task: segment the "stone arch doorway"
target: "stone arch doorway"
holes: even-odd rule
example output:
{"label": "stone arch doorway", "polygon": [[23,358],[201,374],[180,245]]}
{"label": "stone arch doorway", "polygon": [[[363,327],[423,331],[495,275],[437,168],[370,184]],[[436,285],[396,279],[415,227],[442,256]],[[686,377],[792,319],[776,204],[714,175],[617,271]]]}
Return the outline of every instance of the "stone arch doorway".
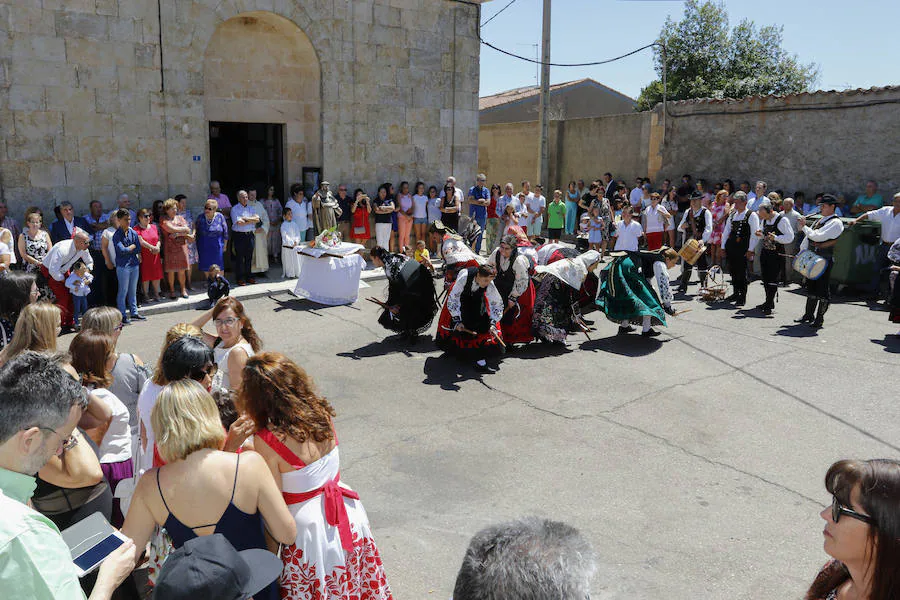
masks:
{"label": "stone arch doorway", "polygon": [[240,14],[219,24],[209,41],[204,57],[204,113],[210,132],[210,178],[221,180],[224,192],[233,198],[237,189],[251,185],[263,191],[266,185],[276,185],[277,194],[284,200],[290,183],[300,181],[303,167],[322,167],[321,68],[317,54],[309,38],[293,21],[270,12],[254,11]]}

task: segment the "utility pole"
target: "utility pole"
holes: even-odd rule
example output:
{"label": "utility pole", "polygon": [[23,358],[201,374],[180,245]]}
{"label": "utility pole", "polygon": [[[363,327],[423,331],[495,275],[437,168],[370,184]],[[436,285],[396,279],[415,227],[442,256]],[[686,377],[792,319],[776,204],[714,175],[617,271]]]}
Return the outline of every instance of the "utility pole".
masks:
{"label": "utility pole", "polygon": [[551,30],[551,0],[543,0],[542,54],[541,77],[540,85],[541,89],[540,100],[539,126],[540,132],[537,182],[543,185],[545,190],[551,190],[552,188],[549,178],[550,163],[549,158],[549,108],[550,52]]}

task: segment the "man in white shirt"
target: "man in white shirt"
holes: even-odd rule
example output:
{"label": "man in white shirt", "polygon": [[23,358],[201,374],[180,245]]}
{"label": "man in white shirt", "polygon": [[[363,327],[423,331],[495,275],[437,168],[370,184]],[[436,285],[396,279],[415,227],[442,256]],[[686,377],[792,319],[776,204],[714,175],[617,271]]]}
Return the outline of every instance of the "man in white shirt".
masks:
{"label": "man in white shirt", "polygon": [[93,271],[94,263],[89,250],[91,237],[86,231],[76,228],[72,239],[65,239],[56,243],[44,257],[40,270],[48,282],[49,287],[56,297],[56,303],[61,311],[61,326],[65,332],[73,331],[73,303],[70,292],[65,285],[65,281],[72,267],[80,258],[89,269]]}
{"label": "man in white shirt", "polygon": [[823,317],[830,304],[830,275],[832,270],[834,247],[843,231],[843,225],[840,219],[834,214],[837,200],[832,194],[825,194],[820,201],[820,211],[822,216],[812,228],[807,225],[805,218],[800,218],[799,223],[805,236],[800,246],[800,252],[810,249],[816,254],[827,261],[827,266],[823,274],[817,279],[807,279],[806,285],[807,297],[806,308],[803,316],[794,322],[811,324],[813,328],[818,329],[823,326]]}
{"label": "man in white shirt", "polygon": [[517,197],[515,197],[511,203],[515,207],[514,210],[518,217],[517,225],[523,228],[526,232],[528,228],[529,217],[527,205],[527,197],[524,192],[520,192]]}
{"label": "man in white shirt", "polygon": [[639,248],[639,241],[643,234],[643,230],[639,222],[633,220],[631,206],[625,206],[622,211],[622,220],[617,223],[614,235],[616,239],[614,250],[636,252]]}
{"label": "man in white shirt", "polygon": [[639,177],[635,181],[635,187],[631,191],[629,195],[629,199],[630,203],[633,208],[640,205],[640,201],[643,195],[643,188],[644,182],[643,178]]}
{"label": "man in white shirt", "polygon": [[306,241],[307,231],[310,226],[310,222],[309,218],[312,213],[311,203],[304,198],[304,191],[301,184],[295,183],[290,187],[291,199],[286,202],[285,207],[291,209],[293,222],[295,223],[295,227],[301,231],[301,237],[300,241]]}
{"label": "man in white shirt", "polygon": [[734,207],[726,221],[723,233],[721,247],[725,250],[728,267],[732,282],[733,292],[725,301],[733,302],[738,306],[742,306],[746,303],[747,285],[747,267],[748,261],[752,262],[755,256],[755,250],[759,240],[756,233],[759,229],[759,220],[757,214],[749,210],[747,206],[747,196],[743,191],[738,191],[733,195]]}
{"label": "man in white shirt", "polygon": [[761,249],[759,254],[762,278],[765,294],[765,301],[757,307],[766,316],[771,315],[774,309],[779,277],[784,262],[785,246],[794,240],[794,231],[789,220],[777,212],[768,199],[759,204],[758,216],[760,220],[760,228],[757,232],[757,236],[760,240]]}
{"label": "man in white shirt", "polygon": [[[701,205],[702,194],[695,190],[690,197],[690,208],[684,212],[681,222],[678,227],[678,231],[682,233],[686,245],[689,239],[695,239],[703,246],[707,245],[711,236],[713,223],[711,212]],[[707,252],[702,252],[696,263],[700,280],[701,287],[705,287],[709,266],[709,257]],[[685,294],[694,266],[684,261],[682,265],[682,274],[678,291]]]}
{"label": "man in white shirt", "polygon": [[255,279],[250,277],[255,238],[256,225],[261,219],[256,209],[248,205],[249,201],[249,194],[242,189],[237,195],[239,204],[232,207],[231,213],[232,223],[232,237],[235,256],[234,271],[238,286],[255,283]]}
{"label": "man in white shirt", "polygon": [[529,237],[533,238],[541,234],[543,223],[543,217],[546,211],[546,199],[543,195],[543,189],[541,185],[536,185],[534,194],[530,198],[526,198],[526,205],[530,219],[528,226],[528,233]]}
{"label": "man in white shirt", "polygon": [[785,250],[781,274],[782,285],[786,285],[794,279],[795,273],[793,269],[793,259],[796,254],[799,243],[797,233],[799,230],[799,219],[801,215],[798,211],[794,209],[794,199],[789,197],[784,199],[782,206],[783,209],[782,214],[788,221],[794,234],[794,239],[790,242],[784,245]]}
{"label": "man in white shirt", "polygon": [[876,256],[876,268],[869,286],[877,297],[880,290],[881,279],[889,262],[887,257],[888,251],[893,243],[900,237],[900,192],[894,194],[892,206],[887,206],[866,212],[855,219],[850,225],[856,225],[860,221],[868,220],[881,223],[881,243]]}

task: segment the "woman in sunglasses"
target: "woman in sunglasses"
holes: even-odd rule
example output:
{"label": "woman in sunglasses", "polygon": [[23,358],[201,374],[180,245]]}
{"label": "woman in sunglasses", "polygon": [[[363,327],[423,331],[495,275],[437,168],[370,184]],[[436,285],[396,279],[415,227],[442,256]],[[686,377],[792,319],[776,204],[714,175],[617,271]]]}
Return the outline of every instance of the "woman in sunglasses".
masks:
{"label": "woman in sunglasses", "polygon": [[224,297],[213,308],[205,312],[192,324],[201,329],[208,321],[213,320],[216,330],[216,335],[202,332],[203,339],[213,350],[218,368],[212,387],[213,391],[220,389],[235,391],[239,388],[242,371],[249,357],[262,349],[262,343],[245,312],[242,304],[233,297]]}
{"label": "woman in sunglasses", "polygon": [[832,465],[825,477],[825,487],[833,497],[832,504],[820,513],[826,524],[824,531],[824,550],[834,559],[821,570],[806,594],[806,600],[891,600],[900,597],[900,461],[888,459],[864,460],[842,460]]}

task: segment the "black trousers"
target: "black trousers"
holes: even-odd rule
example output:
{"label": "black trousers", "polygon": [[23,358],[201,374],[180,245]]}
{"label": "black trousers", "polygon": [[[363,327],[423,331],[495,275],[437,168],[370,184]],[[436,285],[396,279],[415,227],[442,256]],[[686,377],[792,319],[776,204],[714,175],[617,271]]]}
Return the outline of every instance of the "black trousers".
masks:
{"label": "black trousers", "polygon": [[682,262],[682,277],[680,287],[685,288],[689,282],[694,268],[696,266],[700,280],[701,285],[705,285],[710,264],[708,252],[704,252],[700,256],[695,265],[691,265],[685,261]]}
{"label": "black trousers", "polygon": [[255,243],[254,232],[233,232],[232,235],[233,246],[235,255],[234,265],[233,265],[235,276],[238,282],[244,282],[250,277],[251,273],[252,257]]}
{"label": "black trousers", "polygon": [[813,280],[808,279],[806,283],[807,298],[826,302],[830,302],[830,277],[834,263],[831,256],[824,257],[828,262],[826,269],[820,278]]}
{"label": "black trousers", "polygon": [[781,270],[784,266],[784,262],[783,257],[779,255],[779,250],[770,250],[762,249],[760,255],[760,261],[762,280],[765,292],[765,303],[770,309],[774,307],[774,302],[778,287]]}
{"label": "black trousers", "polygon": [[91,291],[88,297],[89,307],[105,306],[107,301],[106,286],[107,271],[104,259],[101,251],[91,248],[90,254],[94,263],[92,273],[94,280],[91,286]]}
{"label": "black trousers", "polygon": [[725,249],[726,253],[726,260],[731,277],[732,285],[735,294],[745,297],[747,290],[747,263],[746,254],[749,248],[749,243],[739,243],[732,239],[726,241]]}

